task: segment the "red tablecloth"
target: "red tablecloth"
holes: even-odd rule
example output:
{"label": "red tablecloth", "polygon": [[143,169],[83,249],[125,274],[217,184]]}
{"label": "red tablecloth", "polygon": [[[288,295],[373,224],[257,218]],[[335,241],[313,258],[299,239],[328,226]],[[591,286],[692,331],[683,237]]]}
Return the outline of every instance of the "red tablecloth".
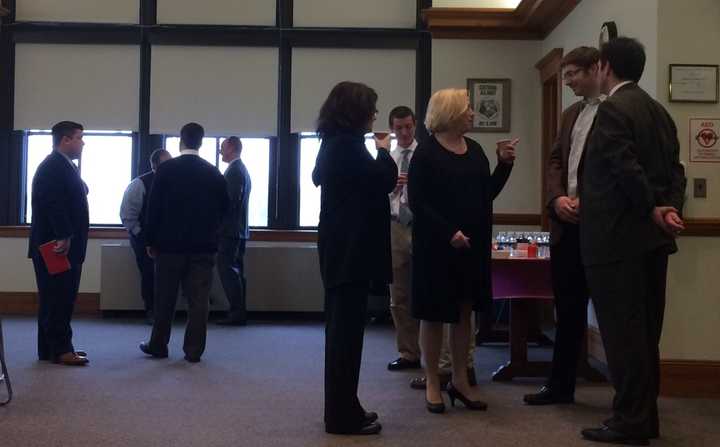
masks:
{"label": "red tablecloth", "polygon": [[499,259],[493,258],[492,265],[493,299],[553,299],[552,278],[549,258],[505,258]]}

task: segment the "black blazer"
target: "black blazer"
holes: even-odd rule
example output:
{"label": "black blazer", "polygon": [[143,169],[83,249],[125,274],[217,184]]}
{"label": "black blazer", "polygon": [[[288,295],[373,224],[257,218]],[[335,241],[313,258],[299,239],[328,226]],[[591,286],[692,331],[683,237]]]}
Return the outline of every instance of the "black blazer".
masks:
{"label": "black blazer", "polygon": [[683,167],[679,161],[679,146],[676,127],[671,117],[662,106],[634,83],[623,86],[599,106],[594,127],[584,157],[581,190],[581,221],[580,230],[583,261],[587,265],[605,264],[640,255],[664,247],[669,254],[678,250],[674,239],[665,233],[653,222],[651,214],[655,206],[672,206],[682,211],[686,181]]}
{"label": "black blazer", "polygon": [[376,160],[366,150],[362,133],[340,133],[324,137],[312,176],[314,184],[321,187],[321,207],[318,237],[318,246],[322,279],[326,288],[357,281],[373,281],[389,283],[392,279],[389,194],[395,187],[397,180],[397,166],[387,150],[379,150]]}
{"label": "black blazer", "polygon": [[229,199],[229,208],[223,220],[220,233],[222,237],[245,239],[249,239],[249,223],[248,219],[249,209],[249,198],[251,190],[251,179],[246,167],[242,161],[239,159],[230,163],[224,174],[227,184]]}
{"label": "black blazer", "polygon": [[190,254],[195,253],[213,253],[217,252],[218,232],[222,219],[228,207],[228,195],[226,181],[217,168],[198,156],[186,154],[164,162],[157,170],[149,198],[144,229],[145,243],[161,252]]}
{"label": "black blazer", "polygon": [[71,243],[68,258],[72,264],[80,264],[84,262],[86,253],[89,227],[89,220],[87,196],[88,190],[79,173],[62,154],[52,151],[39,166],[33,179],[31,206],[32,206],[32,222],[29,242],[28,257],[33,257],[39,255],[38,247],[43,244],[52,240],[71,238]]}

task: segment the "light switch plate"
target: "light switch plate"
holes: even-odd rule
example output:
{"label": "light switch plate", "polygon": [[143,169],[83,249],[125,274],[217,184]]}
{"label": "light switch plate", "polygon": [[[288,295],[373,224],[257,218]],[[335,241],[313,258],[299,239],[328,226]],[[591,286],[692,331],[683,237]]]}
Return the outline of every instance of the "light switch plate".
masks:
{"label": "light switch plate", "polygon": [[707,186],[705,178],[694,178],[693,193],[694,198],[707,198]]}

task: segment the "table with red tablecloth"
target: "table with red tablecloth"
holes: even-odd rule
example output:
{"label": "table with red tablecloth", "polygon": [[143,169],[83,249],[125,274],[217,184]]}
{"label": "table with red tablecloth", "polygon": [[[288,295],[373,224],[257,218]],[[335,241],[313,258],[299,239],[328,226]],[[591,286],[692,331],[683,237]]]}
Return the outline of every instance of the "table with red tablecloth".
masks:
{"label": "table with red tablecloth", "polygon": [[[510,361],[498,369],[493,376],[494,381],[508,381],[516,377],[548,377],[550,372],[551,361],[528,361],[528,343],[530,327],[535,327],[530,320],[535,307],[554,298],[550,262],[550,258],[538,258],[516,257],[499,258],[494,256],[492,262],[493,300],[508,300],[510,304],[509,334],[510,354]],[[587,363],[587,344],[585,343],[578,370],[578,376],[593,381],[604,381],[604,376]]]}

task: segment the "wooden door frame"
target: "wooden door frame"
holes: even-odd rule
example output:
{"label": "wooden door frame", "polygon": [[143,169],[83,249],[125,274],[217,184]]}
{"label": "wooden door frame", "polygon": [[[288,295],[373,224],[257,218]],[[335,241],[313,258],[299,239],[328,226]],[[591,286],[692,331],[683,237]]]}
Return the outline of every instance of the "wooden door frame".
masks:
{"label": "wooden door frame", "polygon": [[[560,120],[562,109],[562,89],[561,64],[564,50],[560,48],[555,48],[534,65],[539,72],[541,93],[541,125],[542,137],[541,170],[541,225],[544,232],[549,229],[548,213],[546,205],[547,201],[546,180],[548,159],[559,130]],[[549,82],[555,82],[557,92],[554,98],[546,96],[545,85]]]}

